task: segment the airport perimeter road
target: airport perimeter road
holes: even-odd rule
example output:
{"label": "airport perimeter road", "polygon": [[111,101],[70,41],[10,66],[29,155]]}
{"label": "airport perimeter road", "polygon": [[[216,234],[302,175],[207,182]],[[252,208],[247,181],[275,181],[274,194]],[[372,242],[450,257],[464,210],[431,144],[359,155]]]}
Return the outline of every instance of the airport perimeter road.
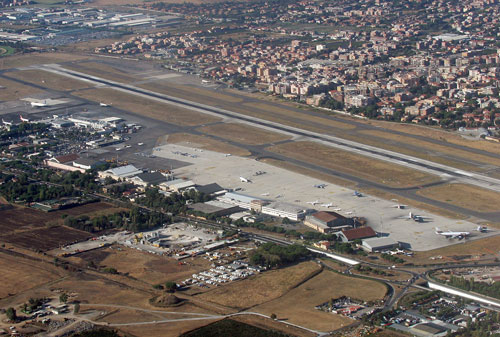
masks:
{"label": "airport perimeter road", "polygon": [[96,85],[105,86],[119,91],[153,100],[225,119],[236,120],[260,128],[289,135],[293,137],[300,137],[350,152],[404,166],[440,176],[448,179],[452,178],[456,181],[500,192],[500,180],[475,173],[465,171],[449,166],[440,164],[391,151],[336,137],[305,130],[290,126],[257,118],[195,102],[159,93],[129,85],[109,80],[64,68],[56,64],[35,66],[34,68],[92,83]]}

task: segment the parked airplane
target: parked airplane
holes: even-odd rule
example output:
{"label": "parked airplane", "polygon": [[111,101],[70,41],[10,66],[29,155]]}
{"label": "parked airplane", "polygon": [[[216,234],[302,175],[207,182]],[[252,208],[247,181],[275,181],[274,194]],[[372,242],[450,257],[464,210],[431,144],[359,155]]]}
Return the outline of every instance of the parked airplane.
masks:
{"label": "parked airplane", "polygon": [[306,202],[309,204],[313,205],[313,206],[319,203],[319,200],[314,200],[316,201],[312,201]]}
{"label": "parked airplane", "polygon": [[391,207],[401,209],[406,209],[404,208],[408,207],[408,205],[400,204],[394,204],[396,205],[392,205]]}
{"label": "parked airplane", "polygon": [[402,219],[413,220],[417,222],[424,222],[426,220],[431,220],[431,218],[422,216],[420,215],[413,214],[412,212],[409,212],[409,215],[404,217],[401,217]]}
{"label": "parked airplane", "polygon": [[328,185],[324,184],[315,184],[314,186],[315,188],[319,188],[323,189]]}
{"label": "parked airplane", "polygon": [[477,229],[478,232],[484,233],[489,231],[488,227],[484,226],[478,226]]}
{"label": "parked airplane", "polygon": [[325,203],[327,204],[323,204],[320,206],[324,207],[329,208],[333,206],[333,203]]}
{"label": "parked airplane", "polygon": [[334,208],[333,210],[337,212],[341,211],[343,209],[339,208]]}
{"label": "parked airplane", "polygon": [[12,125],[12,122],[6,121],[2,118],[2,123],[6,125]]}
{"label": "parked airplane", "polygon": [[257,171],[257,173],[256,171],[254,175],[257,176],[262,175],[266,173],[265,171]]}
{"label": "parked airplane", "polygon": [[47,106],[47,104],[45,100],[42,102],[30,102],[32,107],[43,107]]}
{"label": "parked airplane", "polygon": [[225,157],[227,157],[231,156],[231,154],[225,154]]}
{"label": "parked airplane", "polygon": [[239,178],[241,182],[250,183],[251,183],[251,180],[248,179],[240,176]]}
{"label": "parked airplane", "polygon": [[267,196],[271,195],[267,192],[265,193],[260,194],[263,196]]}
{"label": "parked airplane", "polygon": [[19,115],[21,121],[23,122],[27,122],[27,123],[31,121],[27,118],[25,118],[21,115]]}
{"label": "parked airplane", "polygon": [[108,104],[101,102],[100,101],[100,106],[103,107],[107,107],[108,105]]}
{"label": "parked airplane", "polygon": [[440,229],[436,227],[436,234],[444,236],[447,238],[451,238],[452,239],[457,238],[460,240],[468,237],[469,235],[470,237],[470,232],[463,231],[463,232],[446,231],[446,232],[441,231]]}
{"label": "parked airplane", "polygon": [[356,191],[355,192],[354,190],[353,195],[357,197],[362,197],[363,196],[360,192]]}

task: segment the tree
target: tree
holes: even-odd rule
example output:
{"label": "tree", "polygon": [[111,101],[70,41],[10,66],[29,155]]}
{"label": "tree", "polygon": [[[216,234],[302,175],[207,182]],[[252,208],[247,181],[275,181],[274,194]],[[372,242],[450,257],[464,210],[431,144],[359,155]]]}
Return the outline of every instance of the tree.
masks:
{"label": "tree", "polygon": [[73,314],[74,312],[74,314],[78,314],[78,313],[80,309],[80,304],[78,303],[77,302],[74,306]]}
{"label": "tree", "polygon": [[271,319],[276,320],[277,319],[277,315],[274,313],[273,312],[270,316]]}
{"label": "tree", "polygon": [[62,293],[59,297],[60,302],[65,303],[66,303],[68,299],[68,295],[66,293]]}
{"label": "tree", "polygon": [[17,318],[16,310],[14,308],[10,307],[6,310],[6,315],[9,320],[11,321],[15,321]]}
{"label": "tree", "polygon": [[178,286],[177,285],[174,281],[167,281],[165,284],[165,290],[168,292],[175,292],[175,290],[176,290]]}

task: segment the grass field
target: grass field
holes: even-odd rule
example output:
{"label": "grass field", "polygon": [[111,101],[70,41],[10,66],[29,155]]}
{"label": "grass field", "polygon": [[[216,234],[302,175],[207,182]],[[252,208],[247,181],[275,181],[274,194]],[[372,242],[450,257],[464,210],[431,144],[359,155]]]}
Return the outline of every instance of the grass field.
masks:
{"label": "grass field", "polygon": [[161,324],[143,325],[120,327],[120,330],[126,333],[130,336],[144,336],[146,330],[148,337],[178,337],[179,335],[214,322],[217,320],[213,320],[184,321],[182,321],[165,323]]}
{"label": "grass field", "polygon": [[118,68],[113,67],[113,66],[98,62],[89,61],[87,62],[77,62],[65,64],[64,68],[70,69],[81,72],[91,75],[96,76],[107,79],[124,83],[130,83],[138,80],[138,78],[131,75]]}
{"label": "grass field", "polygon": [[195,135],[184,133],[177,133],[175,134],[171,134],[165,137],[165,141],[160,141],[161,144],[170,143],[184,145],[188,146],[217,152],[230,154],[238,156],[249,156],[251,153],[245,149],[228,144],[211,138],[207,136],[203,136]]}
{"label": "grass field", "polygon": [[420,140],[415,140],[414,138],[385,132],[381,131],[371,131],[361,131],[362,133],[398,142],[407,144],[416,145],[423,148],[433,152],[435,151],[439,152],[456,157],[463,158],[467,160],[471,160],[479,162],[484,164],[495,165],[500,166],[500,160],[492,157],[474,153],[471,152],[453,148],[443,145],[436,144]]}
{"label": "grass field", "polygon": [[329,271],[322,271],[321,273],[295,288],[283,296],[272,301],[263,304],[253,309],[259,312],[269,315],[274,312],[279,319],[285,319],[291,323],[298,324],[313,329],[321,331],[329,331],[337,329],[353,322],[352,320],[343,316],[324,312],[315,309],[315,306],[326,302],[333,298],[337,298],[343,296],[347,296],[366,301],[374,301],[382,299],[385,295],[386,291],[386,287],[382,284],[377,282],[345,276]]}
{"label": "grass field", "polygon": [[9,46],[0,46],[0,57],[4,57],[9,56],[15,53],[15,49]]}
{"label": "grass field", "polygon": [[268,271],[262,274],[257,275],[244,280],[231,283],[231,284],[208,291],[197,296],[197,298],[222,305],[239,309],[249,308],[276,298],[280,297],[301,282],[318,272],[320,268],[316,263],[310,262],[305,262],[296,265],[281,269]]}
{"label": "grass field", "polygon": [[24,85],[14,81],[3,78],[1,80],[1,86],[5,87],[0,89],[0,100],[5,101],[16,100],[31,95],[41,93],[42,91],[36,88],[30,86]]}
{"label": "grass field", "polygon": [[52,73],[40,70],[23,70],[21,71],[17,71],[6,73],[6,77],[7,76],[31,83],[52,89],[56,90],[65,91],[69,91],[77,89],[88,88],[92,86],[92,85],[85,82],[70,78],[62,76]]}
{"label": "grass field", "polygon": [[288,143],[270,147],[267,149],[273,152],[281,154],[291,158],[313,163],[320,166],[346,173],[382,184],[395,187],[408,187],[421,185],[437,181],[439,177],[401,166],[354,154],[317,143],[306,141],[300,141],[298,142]]}
{"label": "grass field", "polygon": [[69,61],[73,61],[86,59],[89,57],[87,56],[65,53],[58,53],[54,52],[52,53],[31,53],[23,55],[17,55],[13,56],[5,57],[0,64],[0,69],[6,69],[18,67],[24,67],[33,65],[38,64],[53,63]]}
{"label": "grass field", "polygon": [[212,125],[198,128],[198,131],[223,138],[240,143],[250,145],[262,145],[287,140],[291,138],[291,137],[281,134],[246,125],[237,123],[226,123],[222,124]]}
{"label": "grass field", "polygon": [[500,193],[470,185],[462,184],[446,184],[442,185],[434,186],[417,191],[417,194],[424,196],[431,199],[455,205],[464,208],[481,212],[494,212],[500,210],[499,199],[500,201]]}
{"label": "grass field", "polygon": [[81,90],[72,94],[97,102],[103,102],[114,106],[115,107],[135,113],[158,120],[173,124],[186,126],[195,126],[220,121],[220,119],[215,117],[185,109],[179,108],[175,106],[158,102],[140,97],[120,92],[112,89],[105,88],[95,89]]}
{"label": "grass field", "polygon": [[12,294],[16,294],[59,278],[60,271],[54,266],[46,265],[16,256],[15,257],[0,251],[0,270],[2,270],[2,285],[0,288],[0,299]]}

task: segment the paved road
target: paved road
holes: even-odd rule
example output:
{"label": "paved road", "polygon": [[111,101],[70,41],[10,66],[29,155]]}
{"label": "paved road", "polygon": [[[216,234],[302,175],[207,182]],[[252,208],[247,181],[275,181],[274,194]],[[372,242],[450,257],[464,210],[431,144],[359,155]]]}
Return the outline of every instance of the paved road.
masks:
{"label": "paved road", "polygon": [[36,66],[36,68],[61,75],[93,83],[97,85],[105,85],[116,90],[162,102],[175,105],[187,109],[224,118],[230,118],[257,127],[289,135],[295,137],[301,137],[343,150],[401,165],[448,178],[452,178],[460,182],[470,184],[500,192],[500,180],[490,177],[457,169],[453,167],[444,165],[402,154],[329,135],[309,131],[274,122],[269,121],[210,106],[170,96],[133,86],[66,69],[54,64],[50,65]]}

